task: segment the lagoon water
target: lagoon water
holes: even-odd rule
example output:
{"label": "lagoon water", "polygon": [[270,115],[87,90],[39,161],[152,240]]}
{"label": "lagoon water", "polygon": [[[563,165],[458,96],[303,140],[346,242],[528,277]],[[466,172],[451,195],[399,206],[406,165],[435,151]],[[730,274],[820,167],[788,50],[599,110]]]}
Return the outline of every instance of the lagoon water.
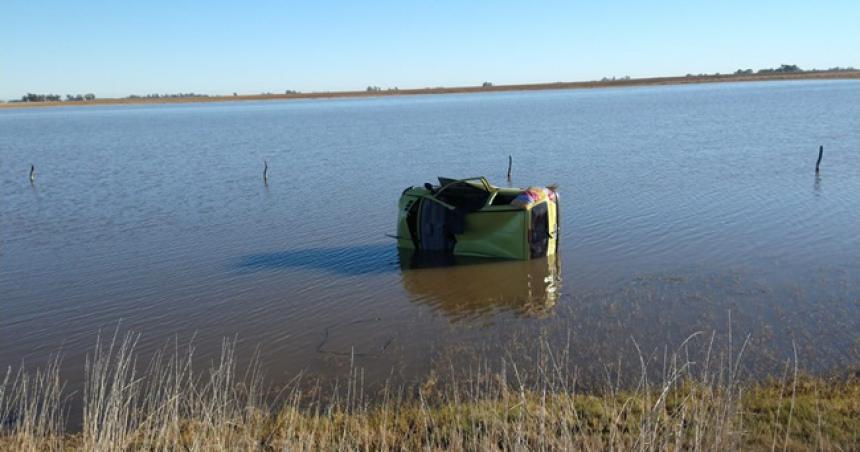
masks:
{"label": "lagoon water", "polygon": [[[440,355],[468,343],[491,353],[542,335],[572,343],[574,365],[595,372],[636,344],[647,354],[661,354],[696,331],[734,332],[738,344],[749,334],[752,366],[775,369],[797,348],[802,367],[827,372],[860,363],[860,81],[801,81],[322,100],[0,110],[0,365],[32,364],[61,349],[66,373],[78,375],[99,331],[130,330],[142,333],[139,349],[146,352],[173,340],[194,340],[201,356],[217,353],[223,337],[236,337],[243,357],[258,348],[270,378],[287,380],[300,371],[323,376],[342,375],[351,358],[367,370],[367,379],[420,376]],[[403,188],[444,177],[486,176],[504,186],[508,154],[513,156],[514,186],[560,184],[562,214],[559,258],[417,269],[386,235],[394,232],[397,200]],[[825,146],[821,174],[813,172],[819,144]],[[269,184],[262,184],[263,159],[269,163]],[[38,176],[32,187],[27,178],[31,162]]]}

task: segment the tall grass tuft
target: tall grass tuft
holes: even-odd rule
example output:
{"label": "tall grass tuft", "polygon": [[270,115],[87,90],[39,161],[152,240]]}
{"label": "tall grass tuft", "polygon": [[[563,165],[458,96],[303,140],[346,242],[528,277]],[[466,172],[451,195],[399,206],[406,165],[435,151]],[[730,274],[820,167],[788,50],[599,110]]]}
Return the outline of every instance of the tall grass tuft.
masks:
{"label": "tall grass tuft", "polygon": [[64,438],[63,431],[64,419],[62,395],[63,387],[59,376],[60,360],[59,355],[48,360],[48,365],[32,374],[26,373],[22,368],[14,372],[11,368],[7,370],[0,386],[0,415],[2,438],[0,445],[19,450],[27,450],[60,449]]}

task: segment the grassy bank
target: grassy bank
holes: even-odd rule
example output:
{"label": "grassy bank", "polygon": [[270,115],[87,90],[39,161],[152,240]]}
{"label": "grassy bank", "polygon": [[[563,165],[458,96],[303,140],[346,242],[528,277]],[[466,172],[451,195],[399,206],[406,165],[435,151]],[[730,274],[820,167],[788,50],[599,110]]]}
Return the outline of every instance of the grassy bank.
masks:
{"label": "grassy bank", "polygon": [[[159,353],[146,367],[135,363],[135,335],[122,339],[99,344],[87,360],[83,391],[66,394],[59,376],[57,359],[40,371],[8,373],[0,389],[0,447],[4,450],[304,450],[308,449],[353,450],[404,449],[408,450],[569,449],[603,450],[614,448],[646,450],[667,449],[831,449],[854,450],[860,448],[860,383],[852,376],[836,379],[802,376],[795,360],[787,360],[783,376],[767,381],[747,380],[737,369],[741,356],[711,355],[711,342],[702,362],[689,361],[690,351],[686,343],[663,360],[654,380],[643,358],[639,383],[623,389],[608,372],[605,388],[581,394],[575,373],[565,365],[565,353],[555,353],[549,344],[542,345],[532,367],[521,367],[511,360],[475,360],[472,366],[435,373],[415,385],[389,385],[373,398],[364,392],[363,371],[354,366],[340,383],[305,385],[294,382],[274,395],[264,389],[259,363],[238,371],[232,346],[225,342],[220,358],[202,372],[193,371],[193,350]],[[78,431],[66,430],[71,399],[80,398],[82,425]]]}
{"label": "grassy bank", "polygon": [[389,96],[446,94],[463,93],[573,89],[689,84],[792,80],[860,79],[860,70],[847,70],[845,71],[813,71],[758,74],[691,75],[687,76],[639,78],[592,81],[543,83],[508,85],[445,87],[435,87],[408,89],[396,89],[376,91],[341,91],[246,95],[161,98],[107,98],[76,102],[49,101],[41,102],[12,102],[0,103],[0,108],[16,108],[140,104],[186,103],[310,99],[374,97]]}

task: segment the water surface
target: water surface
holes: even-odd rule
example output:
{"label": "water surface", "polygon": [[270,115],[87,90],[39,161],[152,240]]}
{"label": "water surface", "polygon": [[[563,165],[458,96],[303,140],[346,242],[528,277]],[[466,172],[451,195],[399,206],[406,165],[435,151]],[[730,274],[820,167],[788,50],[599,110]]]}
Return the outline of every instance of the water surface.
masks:
{"label": "water surface", "polygon": [[[143,332],[141,347],[148,350],[175,337],[194,339],[203,355],[217,350],[222,337],[238,337],[241,354],[258,347],[273,379],[285,379],[302,370],[321,375],[339,375],[353,353],[372,377],[421,375],[441,348],[466,344],[505,344],[551,333],[573,341],[579,368],[596,368],[636,342],[648,351],[676,344],[695,331],[726,330],[730,322],[738,336],[752,335],[755,364],[781,363],[796,343],[804,366],[827,371],[857,364],[860,347],[860,81],[804,81],[351,99],[4,110],[0,119],[0,365],[35,362],[62,347],[68,372],[80,373],[83,358],[98,332],[118,327]],[[558,258],[521,262],[473,262],[452,267],[416,266],[385,234],[394,232],[397,200],[403,188],[443,177],[485,176],[504,186],[508,154],[513,156],[513,185],[560,184],[563,234]],[[813,173],[819,144],[826,148],[820,175]],[[269,163],[269,184],[262,184],[263,159]],[[27,181],[30,163],[36,165],[36,184]]]}

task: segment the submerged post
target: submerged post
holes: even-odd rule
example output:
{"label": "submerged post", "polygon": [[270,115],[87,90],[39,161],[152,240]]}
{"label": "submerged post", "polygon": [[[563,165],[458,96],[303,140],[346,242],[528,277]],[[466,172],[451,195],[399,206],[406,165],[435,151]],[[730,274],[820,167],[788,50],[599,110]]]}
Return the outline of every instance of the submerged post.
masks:
{"label": "submerged post", "polygon": [[263,179],[265,185],[267,185],[268,181],[267,173],[268,171],[268,167],[267,162],[268,161],[264,160]]}
{"label": "submerged post", "polygon": [[512,157],[513,156],[509,155],[509,162],[507,174],[507,178],[510,182],[511,179],[512,167]]}
{"label": "submerged post", "polygon": [[819,153],[817,161],[815,170],[817,174],[819,172],[819,168],[823,155],[823,146],[822,144],[819,148]]}
{"label": "submerged post", "polygon": [[29,180],[31,184],[34,183],[36,175],[34,165],[31,164],[31,166],[29,174]]}

